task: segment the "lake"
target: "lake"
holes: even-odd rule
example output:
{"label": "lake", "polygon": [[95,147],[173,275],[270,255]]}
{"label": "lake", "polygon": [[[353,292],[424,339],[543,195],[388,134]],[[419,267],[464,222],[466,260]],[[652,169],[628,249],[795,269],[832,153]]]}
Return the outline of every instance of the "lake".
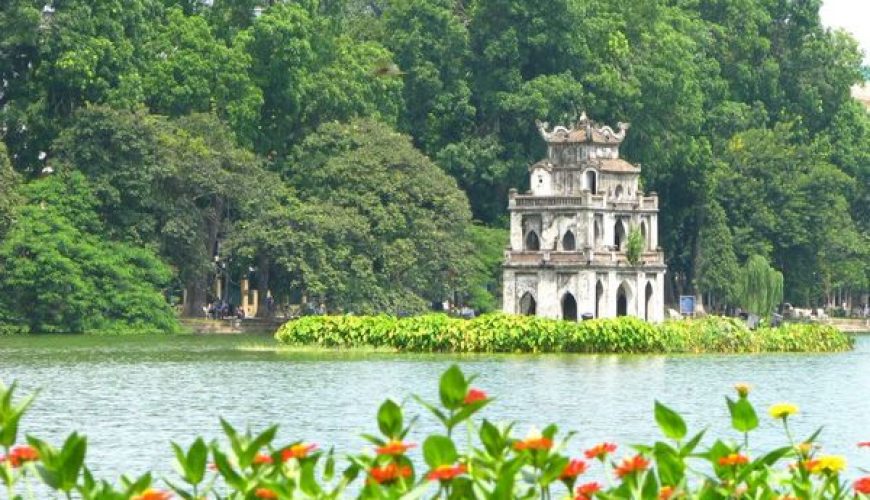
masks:
{"label": "lake", "polygon": [[480,374],[475,384],[497,398],[482,414],[493,421],[517,421],[520,437],[532,426],[542,427],[551,422],[580,433],[572,440],[574,453],[603,439],[625,446],[659,437],[651,412],[655,398],[683,413],[692,432],[707,427],[714,436],[740,439],[730,428],[724,395],[732,395],[734,382],[749,382],[762,424],[750,443],[768,448],[785,443],[781,428],[766,415],[769,404],[786,401],[799,405],[801,411],[792,421],[796,435],[805,437],[824,424],[821,440],[826,452],[847,455],[853,477],[856,466],[870,469],[870,452],[857,449],[856,442],[870,440],[870,335],[859,336],[854,352],[831,354],[693,355],[439,355],[281,351],[269,336],[92,337],[82,336],[0,337],[0,380],[7,384],[16,379],[25,391],[40,389],[38,398],[22,424],[23,430],[57,444],[73,429],[89,435],[89,464],[98,475],[112,479],[121,473],[139,474],[149,469],[168,474],[172,469],[171,439],[187,445],[197,433],[208,438],[220,437],[219,415],[237,426],[258,429],[278,422],[282,440],[306,439],[343,452],[358,452],[366,446],[359,433],[376,432],[375,411],[386,396],[406,403],[407,414],[422,416],[409,438],[419,443],[424,433],[437,425],[409,395],[415,393],[436,401],[438,375],[452,363],[459,363],[466,372]]}

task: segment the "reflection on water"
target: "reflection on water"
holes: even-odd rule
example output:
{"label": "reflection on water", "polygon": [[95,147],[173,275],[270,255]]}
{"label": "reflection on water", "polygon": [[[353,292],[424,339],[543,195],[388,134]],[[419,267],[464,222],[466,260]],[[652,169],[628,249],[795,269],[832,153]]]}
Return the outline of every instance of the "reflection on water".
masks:
{"label": "reflection on water", "polygon": [[[388,396],[407,403],[409,413],[420,415],[416,437],[437,426],[408,396],[414,392],[435,401],[437,378],[450,363],[459,362],[465,371],[480,374],[475,384],[498,398],[483,414],[493,421],[517,421],[520,434],[531,426],[557,422],[562,428],[578,430],[574,450],[604,439],[627,445],[657,437],[651,410],[656,398],[685,414],[691,431],[709,427],[712,434],[740,437],[729,431],[724,396],[732,392],[733,382],[744,381],[753,385],[752,399],[763,412],[771,402],[789,401],[799,405],[802,413],[793,421],[797,436],[808,435],[824,423],[822,438],[826,452],[846,454],[852,466],[870,467],[870,453],[858,451],[854,443],[870,440],[870,336],[859,337],[855,352],[836,354],[720,355],[690,356],[538,355],[453,356],[374,353],[278,352],[268,337],[210,337],[116,338],[44,336],[0,339],[0,381],[18,380],[24,390],[42,389],[23,425],[23,430],[58,443],[71,430],[81,430],[90,437],[89,463],[98,474],[113,477],[123,472],[140,473],[149,468],[168,473],[172,469],[171,439],[187,444],[196,433],[210,438],[220,436],[218,415],[237,425],[259,429],[271,423],[280,423],[282,439],[310,439],[326,447],[334,444],[339,452],[355,452],[365,447],[359,433],[376,431],[374,417],[379,401]],[[752,442],[768,447],[782,443],[781,431],[765,414]]]}

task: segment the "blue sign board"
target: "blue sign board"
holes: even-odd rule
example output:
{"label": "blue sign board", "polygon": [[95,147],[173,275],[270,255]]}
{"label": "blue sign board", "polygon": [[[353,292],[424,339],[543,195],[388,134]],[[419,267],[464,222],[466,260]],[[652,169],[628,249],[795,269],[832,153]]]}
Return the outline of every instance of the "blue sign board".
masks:
{"label": "blue sign board", "polygon": [[680,306],[680,313],[683,315],[693,315],[695,311],[695,296],[687,296],[683,295],[685,296],[680,296],[679,302]]}

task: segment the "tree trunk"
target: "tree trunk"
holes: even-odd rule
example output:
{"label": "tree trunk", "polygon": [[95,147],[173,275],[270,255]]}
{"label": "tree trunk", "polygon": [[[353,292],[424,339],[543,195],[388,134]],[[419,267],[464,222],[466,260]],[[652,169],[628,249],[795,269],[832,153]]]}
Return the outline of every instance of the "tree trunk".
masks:
{"label": "tree trunk", "polygon": [[207,293],[205,280],[197,280],[197,281],[186,286],[187,294],[187,304],[183,314],[184,317],[199,318],[205,317],[204,307],[206,306]]}
{"label": "tree trunk", "polygon": [[275,311],[269,309],[267,302],[267,295],[269,290],[270,264],[268,257],[264,254],[260,254],[257,260],[256,285],[258,293],[258,305],[256,317],[261,318],[271,317]]}

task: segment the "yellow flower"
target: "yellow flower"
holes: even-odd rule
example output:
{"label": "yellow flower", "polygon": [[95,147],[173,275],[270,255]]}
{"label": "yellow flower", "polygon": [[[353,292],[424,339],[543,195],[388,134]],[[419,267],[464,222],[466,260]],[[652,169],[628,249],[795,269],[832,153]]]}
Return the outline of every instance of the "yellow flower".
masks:
{"label": "yellow flower", "polygon": [[789,403],[779,403],[771,406],[769,410],[770,415],[774,418],[781,419],[785,419],[790,416],[798,412],[798,408],[796,405]]}
{"label": "yellow flower", "polygon": [[812,451],[814,447],[813,443],[809,442],[803,442],[795,446],[795,449],[800,455],[805,456],[809,456]]}
{"label": "yellow flower", "polygon": [[824,455],[808,462],[807,465],[809,472],[819,474],[825,473],[836,474],[845,470],[847,463],[843,456],[835,455]]}
{"label": "yellow flower", "polygon": [[741,383],[736,383],[734,387],[738,394],[742,398],[746,398],[750,391],[751,387],[748,383],[740,382]]}

